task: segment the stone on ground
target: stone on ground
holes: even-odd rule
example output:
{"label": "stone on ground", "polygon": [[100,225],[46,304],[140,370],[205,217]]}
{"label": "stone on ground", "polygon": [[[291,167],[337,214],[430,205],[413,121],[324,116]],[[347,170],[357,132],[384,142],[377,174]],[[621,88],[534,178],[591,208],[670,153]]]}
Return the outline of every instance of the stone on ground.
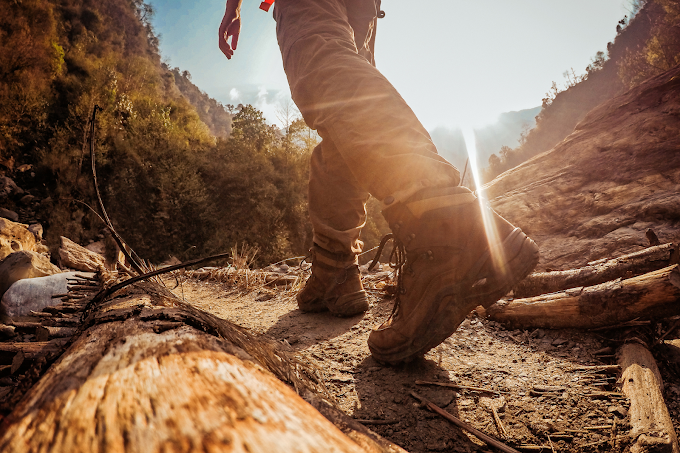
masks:
{"label": "stone on ground", "polygon": [[36,238],[26,225],[14,222],[8,219],[0,217],[0,261],[14,252],[21,251],[21,250],[42,252],[45,248]]}
{"label": "stone on ground", "polygon": [[23,250],[13,253],[6,257],[0,264],[0,297],[16,282],[20,280],[46,276],[61,273],[61,270],[50,262],[48,258],[36,252]]}
{"label": "stone on ground", "polygon": [[0,217],[8,219],[14,222],[18,222],[19,218],[18,214],[15,212],[11,210],[4,208],[0,208]]}
{"label": "stone on ground", "polygon": [[20,280],[14,283],[4,294],[0,303],[0,313],[4,319],[30,315],[31,311],[41,312],[45,307],[57,305],[61,303],[61,299],[55,296],[66,294],[68,290],[67,278],[75,278],[76,274],[83,275],[82,273],[70,272],[65,272],[44,277],[32,278]]}

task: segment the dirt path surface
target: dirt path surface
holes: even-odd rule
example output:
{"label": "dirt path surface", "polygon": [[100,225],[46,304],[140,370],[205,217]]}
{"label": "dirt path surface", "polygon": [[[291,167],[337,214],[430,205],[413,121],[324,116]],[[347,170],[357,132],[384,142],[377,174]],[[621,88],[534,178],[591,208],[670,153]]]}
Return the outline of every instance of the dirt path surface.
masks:
{"label": "dirt path surface", "polygon": [[[382,367],[371,358],[366,342],[371,329],[389,317],[393,302],[380,291],[380,275],[368,280],[371,308],[362,316],[342,319],[326,314],[306,314],[298,311],[294,296],[300,284],[278,289],[251,283],[246,290],[236,288],[234,284],[183,278],[166,280],[169,288],[182,281],[173,291],[199,308],[254,331],[288,343],[324,372],[327,386],[341,410],[412,453],[443,451],[460,452],[493,451],[482,442],[420,406],[410,393],[414,391],[480,430],[522,451],[543,451],[582,452],[591,451],[624,452],[629,446],[628,400],[619,393],[616,384],[618,373],[596,371],[588,366],[615,364],[610,333],[542,330],[528,331],[507,331],[500,324],[480,318],[474,311],[454,334],[422,359],[397,367]],[[680,380],[670,367],[662,367],[666,385],[666,400],[677,430],[680,419]],[[458,389],[415,383],[417,381],[457,384]],[[487,389],[483,391],[463,388],[467,386]]]}

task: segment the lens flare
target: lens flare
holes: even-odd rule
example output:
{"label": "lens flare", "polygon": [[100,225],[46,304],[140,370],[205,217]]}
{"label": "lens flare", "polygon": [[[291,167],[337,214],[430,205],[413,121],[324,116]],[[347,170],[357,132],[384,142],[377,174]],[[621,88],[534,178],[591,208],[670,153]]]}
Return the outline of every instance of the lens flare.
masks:
{"label": "lens flare", "polygon": [[491,209],[486,207],[488,204],[482,183],[481,174],[477,157],[476,141],[475,130],[471,127],[462,128],[463,137],[469,158],[469,167],[472,174],[476,189],[476,193],[480,207],[490,254],[493,265],[497,273],[506,274],[507,270],[505,265],[506,261],[501,240],[492,217]]}

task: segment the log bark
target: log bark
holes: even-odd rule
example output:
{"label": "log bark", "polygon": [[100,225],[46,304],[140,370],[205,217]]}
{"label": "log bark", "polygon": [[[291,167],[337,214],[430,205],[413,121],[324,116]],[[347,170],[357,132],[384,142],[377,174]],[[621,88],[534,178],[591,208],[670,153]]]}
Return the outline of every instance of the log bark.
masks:
{"label": "log bark", "polygon": [[631,427],[630,437],[633,442],[630,449],[631,453],[639,453],[652,451],[657,452],[680,453],[677,436],[663,397],[663,381],[653,356],[647,348],[641,344],[635,343],[622,345],[618,352],[618,362],[623,370],[621,380],[623,393],[630,399],[630,407],[629,411]]}
{"label": "log bark", "polygon": [[677,264],[656,271],[625,280],[618,280],[589,287],[573,288],[565,291],[524,299],[516,299],[508,302],[502,301],[487,309],[488,316],[493,320],[515,328],[583,328],[587,329],[615,325],[638,318],[657,319],[680,314],[680,272]]}
{"label": "log bark", "polygon": [[582,286],[591,286],[620,278],[629,278],[654,271],[678,263],[674,262],[679,246],[669,243],[649,248],[613,259],[596,261],[580,268],[561,271],[546,272],[530,274],[514,288],[513,293],[516,298],[526,298]]}
{"label": "log bark", "polygon": [[85,326],[69,348],[25,396],[1,426],[0,451],[18,453],[33,451],[68,452],[187,452],[191,451],[226,452],[404,452],[370,431],[359,432],[350,426],[343,431],[356,436],[349,436],[323,416],[282,381],[290,382],[300,391],[322,401],[314,389],[313,373],[296,360],[293,352],[273,340],[252,335],[245,330],[185,304],[157,285],[139,283],[115,293],[101,306],[87,316]]}

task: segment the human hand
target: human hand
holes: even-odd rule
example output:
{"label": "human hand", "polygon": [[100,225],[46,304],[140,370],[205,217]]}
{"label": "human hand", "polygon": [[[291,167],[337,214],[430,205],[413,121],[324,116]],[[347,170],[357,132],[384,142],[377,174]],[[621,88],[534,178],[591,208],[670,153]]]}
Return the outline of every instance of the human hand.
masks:
{"label": "human hand", "polygon": [[[219,28],[219,47],[223,54],[230,60],[233,55],[235,50],[236,50],[241,27],[240,10],[240,0],[228,0],[226,11]],[[231,45],[228,41],[231,36]]]}

